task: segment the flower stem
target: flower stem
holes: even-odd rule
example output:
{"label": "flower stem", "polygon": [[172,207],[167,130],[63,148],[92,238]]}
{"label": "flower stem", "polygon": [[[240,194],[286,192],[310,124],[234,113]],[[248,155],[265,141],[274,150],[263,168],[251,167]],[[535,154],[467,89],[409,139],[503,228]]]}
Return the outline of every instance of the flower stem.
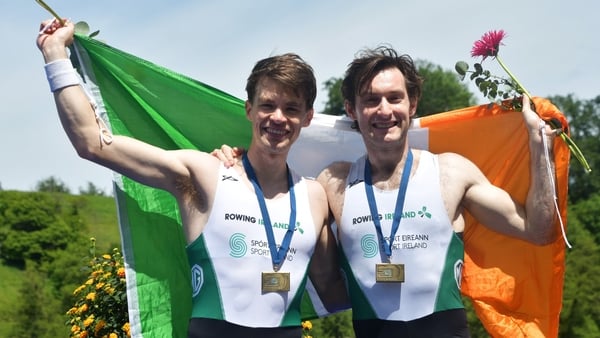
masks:
{"label": "flower stem", "polygon": [[580,149],[578,147],[575,143],[566,133],[562,132],[561,131],[560,136],[567,144],[570,150],[583,166],[586,173],[590,173],[592,170]]}
{"label": "flower stem", "polygon": [[496,55],[496,59],[500,65],[510,77],[518,86],[529,99],[532,100],[532,97],[522,84],[520,82],[505,65],[498,55]]}
{"label": "flower stem", "polygon": [[[579,161],[582,165],[587,173],[591,172],[591,168],[588,163],[581,151],[572,139],[565,133],[561,131],[560,136],[567,145],[570,150],[573,154]],[[530,94],[520,82],[512,73],[506,66],[500,58],[496,54],[495,58],[499,64],[505,71],[509,76],[517,85],[530,100],[533,101],[532,97]]]}

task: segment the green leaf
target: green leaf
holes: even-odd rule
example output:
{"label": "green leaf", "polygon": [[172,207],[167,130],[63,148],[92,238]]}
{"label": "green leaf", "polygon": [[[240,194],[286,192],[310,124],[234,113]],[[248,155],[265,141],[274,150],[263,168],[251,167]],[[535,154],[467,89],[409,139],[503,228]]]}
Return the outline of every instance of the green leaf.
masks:
{"label": "green leaf", "polygon": [[469,66],[466,62],[462,61],[458,61],[455,65],[455,68],[456,72],[464,78],[469,68]]}

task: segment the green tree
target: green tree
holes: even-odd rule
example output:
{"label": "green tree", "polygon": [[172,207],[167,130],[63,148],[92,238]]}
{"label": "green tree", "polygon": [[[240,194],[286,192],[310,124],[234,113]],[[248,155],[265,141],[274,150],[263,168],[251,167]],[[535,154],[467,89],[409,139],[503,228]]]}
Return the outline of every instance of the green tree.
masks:
{"label": "green tree", "polygon": [[468,89],[467,85],[460,81],[459,77],[454,71],[444,70],[442,67],[423,60],[416,60],[415,63],[418,68],[419,73],[423,79],[423,85],[422,96],[417,109],[417,116],[424,116],[448,111],[475,105],[476,101],[474,95]]}
{"label": "green tree", "polygon": [[596,245],[600,245],[600,214],[598,211],[598,206],[600,206],[600,193],[596,193],[588,198],[572,205],[570,209],[569,219],[571,220],[576,219],[578,226],[579,224],[587,230],[594,241]]}
{"label": "green tree", "polygon": [[51,176],[43,180],[40,180],[36,185],[36,191],[41,192],[51,192],[66,193],[70,193],[70,190],[65,183],[61,180],[53,176]]}
{"label": "green tree", "polygon": [[594,237],[582,222],[588,220],[587,215],[597,210],[597,204],[593,205],[585,201],[582,206],[578,204],[569,208],[569,240],[574,247],[566,250],[566,258],[563,301],[563,306],[560,316],[560,322],[559,333],[560,337],[578,338],[589,337],[600,337],[600,308],[597,304],[600,293],[600,284],[597,279],[600,274],[600,248]]}
{"label": "green tree", "polygon": [[88,182],[86,187],[84,188],[80,187],[79,189],[79,193],[80,195],[93,196],[105,196],[105,192],[94,184],[92,182]]}
{"label": "green tree", "polygon": [[342,78],[337,78],[333,77],[324,82],[324,88],[327,92],[328,98],[324,109],[321,113],[329,115],[345,115],[344,101],[341,90]]}
{"label": "green tree", "polygon": [[74,302],[73,290],[88,278],[85,278],[89,272],[83,268],[88,261],[87,256],[89,253],[89,239],[82,235],[68,244],[64,250],[58,250],[51,253],[52,257],[49,261],[41,265],[39,270],[47,276],[47,285],[51,287],[54,292],[54,297],[59,303],[60,308],[57,312],[63,314],[71,307]]}
{"label": "green tree", "polygon": [[68,336],[68,330],[65,326],[63,312],[59,311],[58,300],[53,296],[53,291],[47,284],[44,274],[39,272],[37,268],[38,264],[34,262],[28,261],[26,265],[25,278],[19,292],[21,294],[20,301],[14,307],[15,314],[13,318],[15,318],[10,336],[15,338],[48,337],[63,337]]}
{"label": "green tree", "polygon": [[31,193],[25,194],[17,192],[8,192],[0,195],[0,245],[0,258],[12,265],[24,268],[26,260],[30,260],[37,263],[48,261],[55,250],[64,250],[70,242],[76,239],[79,233],[75,227],[65,221],[61,216],[62,209],[59,201],[50,194],[44,193]]}

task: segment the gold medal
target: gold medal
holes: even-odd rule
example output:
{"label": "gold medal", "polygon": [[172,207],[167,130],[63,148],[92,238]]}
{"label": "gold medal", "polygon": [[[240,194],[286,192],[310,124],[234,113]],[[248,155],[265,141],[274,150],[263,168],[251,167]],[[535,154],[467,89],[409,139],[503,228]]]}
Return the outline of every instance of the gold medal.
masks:
{"label": "gold medal", "polygon": [[290,291],[290,272],[262,272],[262,293],[271,292],[285,292]]}
{"label": "gold medal", "polygon": [[391,282],[396,283],[400,282],[404,282],[405,275],[404,274],[404,264],[381,263],[376,265],[376,282],[384,282],[382,283]]}

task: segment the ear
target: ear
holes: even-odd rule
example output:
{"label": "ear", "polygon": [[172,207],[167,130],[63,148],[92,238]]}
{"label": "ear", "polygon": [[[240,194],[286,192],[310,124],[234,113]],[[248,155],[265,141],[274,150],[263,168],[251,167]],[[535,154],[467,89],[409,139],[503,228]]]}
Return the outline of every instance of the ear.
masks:
{"label": "ear", "polygon": [[415,100],[411,100],[409,111],[409,115],[412,119],[416,114],[416,113],[418,105],[418,100],[414,99]]}
{"label": "ear", "polygon": [[246,116],[248,120],[252,120],[251,119],[250,113],[252,108],[252,104],[247,100],[245,102],[245,108]]}
{"label": "ear", "polygon": [[311,121],[314,116],[314,108],[310,108],[312,109],[307,110],[307,113],[302,124],[302,127],[307,127],[309,126]]}
{"label": "ear", "polygon": [[353,106],[348,100],[344,100],[344,106],[347,116],[353,120],[357,120],[356,113]]}

